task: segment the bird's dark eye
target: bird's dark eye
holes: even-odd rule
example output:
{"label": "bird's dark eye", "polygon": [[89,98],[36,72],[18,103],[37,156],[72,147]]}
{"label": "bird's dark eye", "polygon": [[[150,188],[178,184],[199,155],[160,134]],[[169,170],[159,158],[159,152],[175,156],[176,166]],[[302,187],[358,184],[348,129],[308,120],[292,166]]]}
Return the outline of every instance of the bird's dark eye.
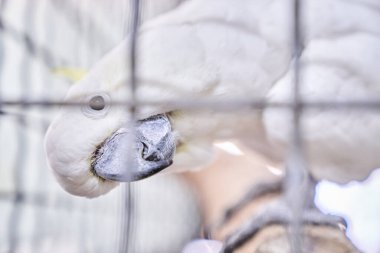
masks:
{"label": "bird's dark eye", "polygon": [[111,107],[110,104],[111,100],[110,96],[106,93],[99,93],[97,94],[92,94],[85,98],[85,103],[81,108],[82,113],[87,117],[96,119],[103,118],[107,115]]}
{"label": "bird's dark eye", "polygon": [[92,97],[89,102],[89,104],[90,108],[94,110],[99,111],[103,110],[106,106],[105,100],[102,96],[98,95],[93,97]]}

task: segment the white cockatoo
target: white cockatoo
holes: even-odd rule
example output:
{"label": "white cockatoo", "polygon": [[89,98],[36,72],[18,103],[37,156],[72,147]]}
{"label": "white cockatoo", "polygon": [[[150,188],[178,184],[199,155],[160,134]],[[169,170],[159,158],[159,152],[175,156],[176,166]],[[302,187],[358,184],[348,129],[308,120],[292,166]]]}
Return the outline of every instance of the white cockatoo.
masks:
{"label": "white cockatoo", "polygon": [[[139,107],[136,113],[137,121],[135,131],[131,131],[127,107],[109,103],[117,101],[129,101],[131,94],[128,87],[130,79],[129,48],[128,39],[122,42],[95,65],[88,74],[69,90],[64,101],[84,104],[80,107],[64,107],[50,126],[46,136],[46,151],[49,163],[61,185],[72,194],[89,197],[95,197],[108,192],[121,181],[131,181],[144,178],[163,170],[167,171],[194,168],[208,161],[212,156],[212,142],[222,139],[236,139],[271,159],[281,159],[285,154],[291,130],[291,113],[287,109],[271,108],[246,112],[237,111],[228,115],[211,110],[189,111],[181,110],[166,101],[192,101],[196,103],[197,99],[210,99],[214,101],[265,99],[270,102],[286,102],[292,100],[292,30],[293,14],[291,0],[242,0],[238,1],[222,0],[188,0],[173,10],[147,21],[138,30],[137,72],[138,86],[136,94],[137,101],[153,101],[157,103]],[[303,64],[301,91],[302,99],[306,101],[334,101],[367,100],[377,98],[380,91],[380,77],[377,64],[380,57],[380,0],[309,0],[304,2],[303,11],[304,50],[300,60]],[[310,171],[314,177],[327,179],[342,183],[367,177],[372,170],[380,165],[380,157],[375,152],[380,149],[380,118],[372,111],[350,110],[346,109],[341,111],[317,108],[304,111],[302,119],[307,156],[310,161]],[[127,157],[133,157],[134,167],[127,167]],[[135,133],[136,139],[131,145],[131,132]]]}

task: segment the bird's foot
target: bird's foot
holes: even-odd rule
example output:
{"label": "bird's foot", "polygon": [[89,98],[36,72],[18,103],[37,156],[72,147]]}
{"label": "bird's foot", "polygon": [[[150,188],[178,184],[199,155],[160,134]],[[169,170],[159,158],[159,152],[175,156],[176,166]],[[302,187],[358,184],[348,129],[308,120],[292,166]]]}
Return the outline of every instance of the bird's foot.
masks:
{"label": "bird's foot", "polygon": [[231,220],[237,213],[243,209],[248,205],[258,199],[266,196],[272,194],[281,194],[283,187],[283,183],[281,179],[277,181],[260,183],[255,185],[240,199],[235,203],[225,210],[221,218],[214,224],[213,224],[206,229],[206,235],[210,236],[214,231],[219,229]]}
{"label": "bird's foot", "polygon": [[[242,246],[251,239],[262,229],[270,225],[277,225],[288,226],[292,221],[292,211],[284,201],[275,201],[264,208],[256,215],[249,220],[242,226],[226,238],[222,251],[222,253],[230,253]],[[323,214],[321,211],[314,207],[304,211],[300,221],[303,225],[327,226],[339,229],[345,229],[347,225],[344,219],[336,216]]]}
{"label": "bird's foot", "polygon": [[[270,225],[277,225],[288,226],[293,220],[293,212],[284,198],[279,198],[281,199],[271,202],[266,206],[257,214],[247,221],[233,233],[226,238],[222,251],[222,253],[230,253],[237,249],[253,238],[260,230]],[[225,211],[221,219],[213,226],[208,230],[210,236],[213,231],[220,229],[233,218],[236,214],[238,212],[253,201],[270,194],[279,193],[283,192],[283,185],[281,181],[276,181],[276,182],[260,184],[255,186],[239,201]],[[303,225],[319,225],[342,229],[346,227],[346,223],[345,220],[337,216],[327,215],[323,213],[312,203],[307,209],[303,211],[299,221]]]}

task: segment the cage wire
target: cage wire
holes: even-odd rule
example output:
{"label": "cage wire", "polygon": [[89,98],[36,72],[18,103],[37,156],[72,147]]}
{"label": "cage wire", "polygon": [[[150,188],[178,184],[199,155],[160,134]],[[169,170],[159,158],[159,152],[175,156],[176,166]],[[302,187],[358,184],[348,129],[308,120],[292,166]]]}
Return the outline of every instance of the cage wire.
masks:
{"label": "cage wire", "polygon": [[[151,188],[145,188],[136,184],[125,184],[113,193],[98,200],[87,201],[66,196],[57,186],[48,182],[53,180],[47,172],[42,149],[35,149],[43,146],[41,134],[45,132],[52,115],[58,106],[78,107],[84,104],[75,102],[62,102],[60,98],[67,88],[66,82],[52,76],[50,71],[61,66],[77,66],[88,68],[126,35],[130,44],[129,56],[125,57],[130,66],[131,80],[126,85],[132,95],[128,101],[111,101],[112,106],[123,106],[129,108],[130,123],[137,119],[135,114],[141,106],[155,106],[163,104],[186,111],[209,109],[225,112],[232,112],[245,108],[256,110],[267,108],[286,108],[292,112],[292,143],[287,161],[286,179],[287,199],[292,208],[293,218],[290,228],[290,235],[293,252],[301,252],[302,244],[302,232],[301,219],[306,201],[309,196],[307,190],[309,182],[302,140],[303,136],[301,121],[303,113],[306,109],[329,109],[338,111],[343,109],[362,110],[378,110],[380,104],[379,100],[367,101],[354,100],[341,102],[333,101],[303,101],[301,96],[302,84],[302,63],[300,59],[303,47],[302,0],[294,0],[291,7],[294,20],[292,29],[293,35],[293,102],[269,102],[265,100],[238,100],[220,101],[209,99],[191,100],[145,101],[137,100],[136,93],[138,86],[136,71],[139,61],[136,49],[139,45],[138,28],[141,20],[152,15],[143,11],[148,1],[98,1],[96,5],[89,1],[11,1],[1,0],[0,5],[0,63],[1,91],[5,86],[15,83],[19,84],[13,91],[1,92],[0,97],[0,126],[2,130],[2,149],[12,150],[12,157],[2,160],[0,194],[1,223],[0,232],[0,252],[46,252],[53,247],[58,252],[121,252],[135,252],[145,242],[135,234],[141,233],[142,219],[147,217],[143,209],[150,209],[149,203],[158,195],[152,192]],[[175,189],[181,189],[186,197],[191,198],[189,191],[171,178],[166,181],[158,181],[153,185],[166,186],[170,183]],[[182,221],[181,216],[197,212],[194,210],[178,211],[177,216],[169,215],[172,223]],[[191,239],[188,235],[176,246],[174,242],[169,242],[175,250],[168,248],[160,252],[178,252],[183,243]],[[165,4],[159,11],[163,13],[182,1],[177,1],[173,4]],[[142,201],[140,197],[150,195],[156,196]],[[171,197],[168,191],[162,190],[161,194]],[[179,201],[186,209],[191,209],[188,204]],[[143,232],[148,233],[152,227],[146,226]],[[71,222],[77,225],[63,224],[62,220]],[[97,238],[101,243],[92,241],[91,238]],[[157,252],[147,248],[144,252]],[[200,218],[193,214],[195,221]],[[192,227],[187,222],[184,227]],[[194,231],[200,228],[192,226]],[[150,219],[158,219],[153,215]],[[162,205],[162,210],[168,206]]]}

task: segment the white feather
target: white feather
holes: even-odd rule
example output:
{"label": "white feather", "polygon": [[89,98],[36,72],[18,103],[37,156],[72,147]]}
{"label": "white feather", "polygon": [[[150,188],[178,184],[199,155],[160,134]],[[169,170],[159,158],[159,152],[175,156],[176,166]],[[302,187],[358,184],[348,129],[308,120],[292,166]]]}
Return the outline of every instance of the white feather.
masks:
{"label": "white feather", "polygon": [[[138,62],[137,72],[139,83],[137,99],[159,101],[185,99],[193,101],[210,98],[222,101],[228,99],[267,99],[271,101],[290,101],[291,91],[292,14],[290,0],[243,0],[239,1],[221,0],[189,0],[171,11],[145,22],[139,31]],[[306,100],[328,100],[343,101],[351,99],[367,99],[379,97],[379,82],[377,62],[380,57],[379,37],[380,31],[378,24],[380,3],[375,0],[341,0],[337,1],[319,0],[308,0],[305,6],[305,48],[302,59],[306,66],[303,70],[302,97]],[[281,159],[285,154],[290,131],[290,114],[280,110],[268,109],[264,111],[240,111],[228,114],[220,114],[207,110],[200,112],[178,112],[171,115],[172,124],[183,145],[179,147],[171,171],[197,167],[211,160],[213,141],[233,138],[239,139],[257,151],[273,159]],[[346,111],[342,113],[315,110],[306,112],[304,122],[308,155],[311,162],[311,170],[315,176],[340,182],[364,179],[380,162],[380,158],[375,151],[379,150],[380,120],[374,112]],[[89,173],[89,158],[96,146],[126,121],[126,112],[120,108],[111,108],[104,119],[88,119],[77,109],[65,109],[49,129],[46,144],[47,154],[51,165],[65,189],[74,194],[92,197],[108,191],[117,184],[100,180]],[[90,93],[107,92],[113,100],[128,100],[129,95],[126,84],[130,78],[128,62],[128,42],[124,41],[99,61],[85,78],[71,88],[65,100],[82,102]],[[138,111],[138,119],[177,109],[163,105],[146,107]]]}

